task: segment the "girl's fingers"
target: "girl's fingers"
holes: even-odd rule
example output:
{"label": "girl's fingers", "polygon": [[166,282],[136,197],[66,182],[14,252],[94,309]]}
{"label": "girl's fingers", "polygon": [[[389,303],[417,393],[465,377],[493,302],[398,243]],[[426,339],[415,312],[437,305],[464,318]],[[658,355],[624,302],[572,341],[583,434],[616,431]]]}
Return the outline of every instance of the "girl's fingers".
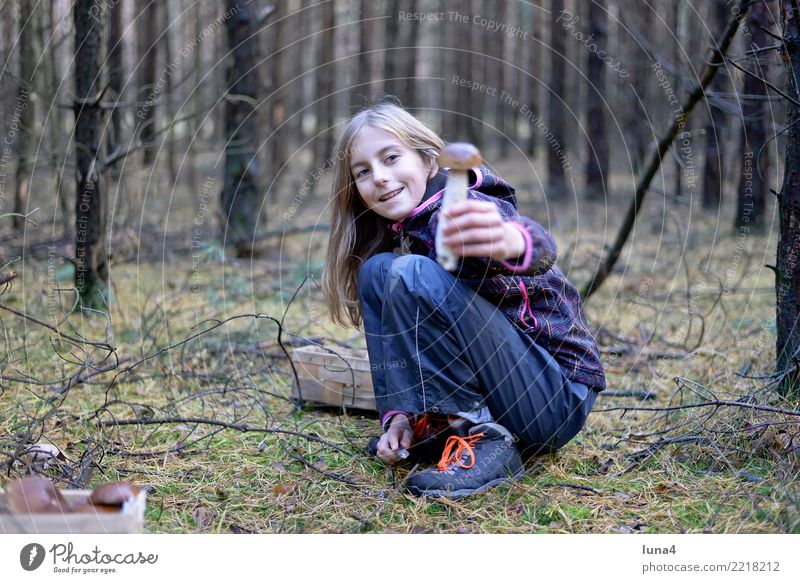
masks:
{"label": "girl's fingers", "polygon": [[443,234],[447,235],[475,228],[498,227],[502,227],[503,221],[499,213],[495,208],[495,213],[488,212],[480,213],[470,213],[451,218],[445,218],[442,227]]}
{"label": "girl's fingers", "polygon": [[498,229],[492,228],[473,228],[445,236],[444,243],[449,246],[453,246],[463,244],[469,244],[484,243],[497,245],[503,242],[505,234],[502,228]]}
{"label": "girl's fingers", "polygon": [[490,202],[468,199],[452,205],[442,211],[444,216],[454,218],[471,212],[484,213],[489,212],[492,210],[497,210],[497,206]]}
{"label": "girl's fingers", "polygon": [[408,448],[412,445],[412,441],[413,433],[410,431],[404,431],[402,437],[400,444],[402,448]]}

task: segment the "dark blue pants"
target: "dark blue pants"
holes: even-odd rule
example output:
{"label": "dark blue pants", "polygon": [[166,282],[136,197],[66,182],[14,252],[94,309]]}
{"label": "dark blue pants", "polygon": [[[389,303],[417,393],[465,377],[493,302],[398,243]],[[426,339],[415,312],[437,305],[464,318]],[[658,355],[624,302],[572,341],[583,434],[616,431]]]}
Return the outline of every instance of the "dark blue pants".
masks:
{"label": "dark blue pants", "polygon": [[414,413],[427,412],[446,414],[475,411],[487,405],[496,422],[506,427],[517,439],[521,450],[528,454],[544,453],[556,450],[572,439],[583,426],[596,398],[596,392],[585,385],[568,380],[553,357],[507,319],[497,307],[478,295],[435,262],[423,256],[383,253],[366,260],[359,273],[358,284],[377,407],[382,411],[397,409]]}

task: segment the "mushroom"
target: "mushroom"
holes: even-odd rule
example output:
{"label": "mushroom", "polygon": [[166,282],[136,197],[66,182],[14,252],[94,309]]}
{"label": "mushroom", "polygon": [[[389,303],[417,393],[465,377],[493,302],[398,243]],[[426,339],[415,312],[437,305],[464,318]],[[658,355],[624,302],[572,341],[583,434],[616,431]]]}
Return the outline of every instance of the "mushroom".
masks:
{"label": "mushroom", "polygon": [[93,504],[87,501],[86,503],[75,508],[73,510],[74,513],[115,513],[120,512],[120,507],[101,504]]}
{"label": "mushroom", "polygon": [[126,482],[114,482],[101,485],[93,490],[89,500],[90,504],[110,506],[118,509],[126,502],[132,501],[139,493],[141,489]]}
{"label": "mushroom", "polygon": [[[460,143],[456,142],[445,147],[439,158],[440,166],[450,169],[445,187],[441,211],[467,198],[468,184],[467,172],[470,168],[480,166],[482,159],[479,151],[474,145],[467,143]],[[445,270],[454,271],[457,266],[457,258],[453,253],[443,242],[442,231],[447,221],[440,218],[437,228],[436,241],[436,248],[437,260]]]}
{"label": "mushroom", "polygon": [[27,477],[14,480],[6,490],[6,500],[9,508],[13,513],[20,514],[59,513],[69,512],[69,507],[63,496],[50,480],[36,477]]}

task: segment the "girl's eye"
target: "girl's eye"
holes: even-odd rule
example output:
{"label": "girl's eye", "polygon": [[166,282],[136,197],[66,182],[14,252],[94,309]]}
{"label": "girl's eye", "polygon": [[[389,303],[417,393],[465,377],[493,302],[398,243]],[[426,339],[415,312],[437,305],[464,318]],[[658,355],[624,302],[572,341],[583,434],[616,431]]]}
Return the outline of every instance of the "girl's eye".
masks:
{"label": "girl's eye", "polygon": [[391,154],[387,156],[386,160],[387,164],[389,162],[393,162],[400,157],[396,154]]}
{"label": "girl's eye", "polygon": [[355,172],[355,178],[357,179],[362,177],[366,175],[368,171],[367,169],[360,169]]}

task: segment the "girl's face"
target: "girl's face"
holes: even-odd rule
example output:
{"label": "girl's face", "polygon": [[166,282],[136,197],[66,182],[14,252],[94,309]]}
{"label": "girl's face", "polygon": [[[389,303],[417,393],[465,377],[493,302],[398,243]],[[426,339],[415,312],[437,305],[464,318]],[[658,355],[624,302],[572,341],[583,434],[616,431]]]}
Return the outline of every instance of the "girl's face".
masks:
{"label": "girl's face", "polygon": [[365,126],[355,137],[351,146],[350,169],[360,196],[366,207],[383,217],[395,221],[405,218],[419,205],[425,192],[428,179],[437,172],[437,163],[427,164],[418,151],[410,148],[389,132],[370,126]]}

